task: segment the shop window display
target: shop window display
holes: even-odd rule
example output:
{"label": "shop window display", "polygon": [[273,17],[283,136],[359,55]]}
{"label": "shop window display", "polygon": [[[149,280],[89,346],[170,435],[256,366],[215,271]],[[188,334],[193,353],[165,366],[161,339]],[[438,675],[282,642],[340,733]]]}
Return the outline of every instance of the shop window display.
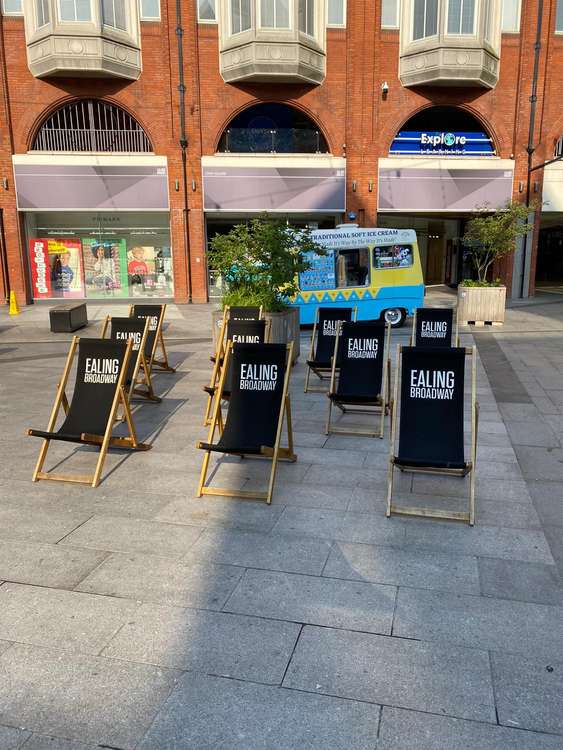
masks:
{"label": "shop window display", "polygon": [[173,296],[173,272],[168,223],[168,215],[128,214],[90,217],[86,215],[34,214],[29,213],[27,219],[30,272],[34,298],[88,298],[92,299],[166,297]]}

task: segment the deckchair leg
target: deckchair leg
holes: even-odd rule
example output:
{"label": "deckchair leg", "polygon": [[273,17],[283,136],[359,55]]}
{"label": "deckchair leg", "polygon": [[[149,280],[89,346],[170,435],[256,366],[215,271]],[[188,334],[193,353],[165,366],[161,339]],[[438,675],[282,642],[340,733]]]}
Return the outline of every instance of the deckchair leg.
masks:
{"label": "deckchair leg", "polygon": [[308,392],[309,384],[311,369],[308,365],[307,368],[307,370],[305,382],[304,392],[306,393]]}
{"label": "deckchair leg", "polygon": [[391,506],[393,489],[394,471],[394,463],[390,460],[389,462],[387,484],[388,485],[387,492],[387,498],[386,517],[390,518],[391,514]]}
{"label": "deckchair leg", "polygon": [[206,450],[204,457],[200,474],[200,478],[196,497],[201,497],[203,493],[203,489],[205,485],[211,452]]}
{"label": "deckchair leg", "polygon": [[137,447],[138,443],[136,432],[133,422],[130,409],[125,396],[124,392],[122,390],[123,421],[127,421],[127,424],[133,447]]}
{"label": "deckchair leg", "polygon": [[47,454],[50,443],[50,440],[45,439],[40,449],[39,455],[33,475],[32,481],[37,482],[38,480],[38,475],[41,471],[43,467]]}
{"label": "deckchair leg", "polygon": [[291,409],[289,394],[286,398],[286,427],[288,438],[288,450],[290,454],[294,455],[294,448],[293,431]]}
{"label": "deckchair leg", "polygon": [[330,434],[331,423],[332,409],[332,400],[329,399],[328,412],[327,420],[326,425],[325,434],[328,435]]}
{"label": "deckchair leg", "polygon": [[381,405],[380,429],[379,436],[380,439],[383,439],[384,435],[385,422],[385,418],[387,406],[386,405],[384,401]]}

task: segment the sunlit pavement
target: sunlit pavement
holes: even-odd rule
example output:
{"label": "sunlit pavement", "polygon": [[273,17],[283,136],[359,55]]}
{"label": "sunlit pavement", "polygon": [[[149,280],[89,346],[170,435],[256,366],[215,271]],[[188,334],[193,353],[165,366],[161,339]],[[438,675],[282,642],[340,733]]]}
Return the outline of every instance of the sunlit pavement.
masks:
{"label": "sunlit pavement", "polygon": [[[162,403],[138,405],[134,418],[141,437],[154,445],[148,453],[111,452],[100,488],[30,480],[41,441],[25,436],[27,427],[45,428],[71,335],[49,333],[46,306],[29,307],[16,319],[0,314],[0,750],[82,750],[100,747],[148,750],[257,749],[372,750],[542,750],[563,748],[563,588],[558,573],[563,567],[563,303],[550,302],[509,310],[505,327],[462,333],[463,344],[478,343],[479,353],[478,397],[480,404],[476,526],[384,516],[389,427],[384,440],[324,435],[327,396],[303,393],[308,332],[303,333],[301,358],[292,375],[292,403],[298,462],[280,466],[273,504],[194,495],[202,456],[193,444],[207,435],[202,423],[205,384],[210,374],[210,306],[168,307],[166,337],[177,372],[154,377]],[[396,484],[403,499],[456,510],[464,506],[466,480],[406,475]],[[213,482],[251,489],[265,484],[267,465],[251,460],[225,459],[216,464]],[[89,471],[96,456],[91,450],[55,444],[48,460],[70,471]],[[98,335],[105,314],[127,314],[124,305],[88,305],[91,324],[83,335]],[[408,327],[393,335],[393,345],[407,343]]]}

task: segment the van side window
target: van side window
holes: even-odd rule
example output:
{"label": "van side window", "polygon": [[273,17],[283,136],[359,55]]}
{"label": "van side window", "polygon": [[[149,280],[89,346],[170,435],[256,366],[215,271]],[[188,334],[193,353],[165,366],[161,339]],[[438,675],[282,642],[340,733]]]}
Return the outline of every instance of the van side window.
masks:
{"label": "van side window", "polygon": [[390,245],[386,246],[377,246],[373,248],[373,257],[374,267],[378,270],[409,267],[413,266],[413,250],[412,245]]}
{"label": "van side window", "polygon": [[367,247],[360,248],[348,249],[344,248],[335,250],[334,256],[335,262],[335,268],[336,288],[356,287],[360,287],[369,285],[370,278],[369,267],[369,251]]}

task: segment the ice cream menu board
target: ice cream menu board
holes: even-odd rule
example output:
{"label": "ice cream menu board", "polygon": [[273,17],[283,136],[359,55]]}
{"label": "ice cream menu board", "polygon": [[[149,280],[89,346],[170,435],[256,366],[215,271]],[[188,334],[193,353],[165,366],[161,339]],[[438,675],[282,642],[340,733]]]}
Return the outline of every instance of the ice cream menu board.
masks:
{"label": "ice cream menu board", "polygon": [[336,285],[335,266],[334,249],[325,247],[326,255],[321,256],[314,253],[308,253],[305,258],[310,267],[299,275],[299,286],[302,291],[309,291],[319,289],[333,289]]}

